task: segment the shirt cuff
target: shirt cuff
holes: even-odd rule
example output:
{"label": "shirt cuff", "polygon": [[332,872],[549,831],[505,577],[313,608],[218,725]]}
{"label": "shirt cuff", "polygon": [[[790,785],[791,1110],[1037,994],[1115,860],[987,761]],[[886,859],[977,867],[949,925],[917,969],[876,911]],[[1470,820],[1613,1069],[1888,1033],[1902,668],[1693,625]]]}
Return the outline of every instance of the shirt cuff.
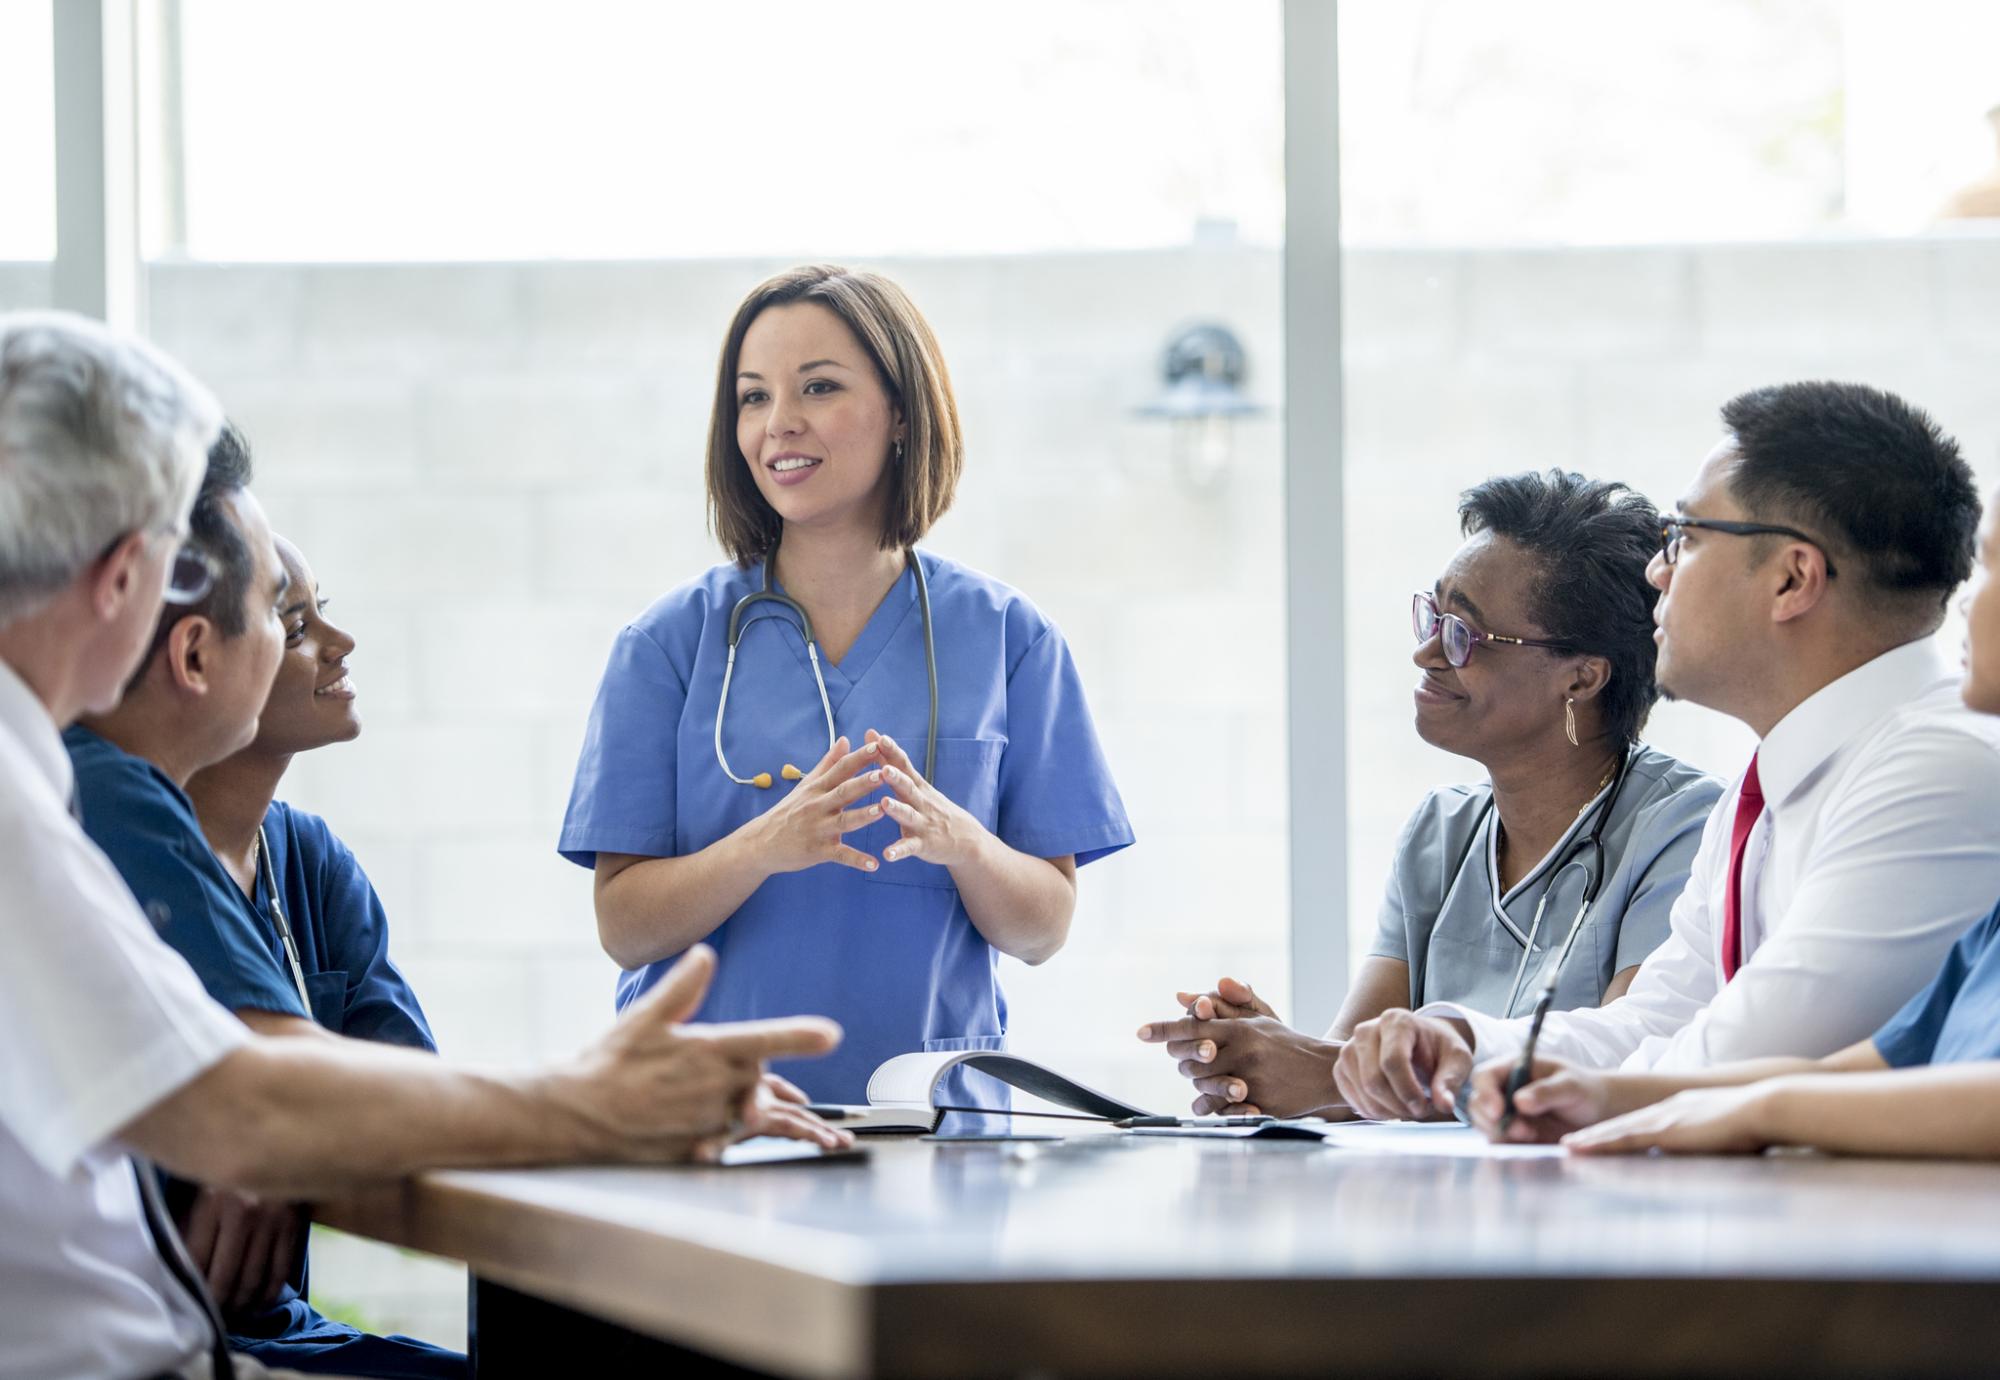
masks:
{"label": "shirt cuff", "polygon": [[1490,1059],[1516,1056],[1524,1046],[1525,1038],[1522,1021],[1497,1018],[1452,1002],[1431,1002],[1417,1009],[1414,1015],[1463,1021],[1470,1029],[1476,1062],[1483,1063]]}

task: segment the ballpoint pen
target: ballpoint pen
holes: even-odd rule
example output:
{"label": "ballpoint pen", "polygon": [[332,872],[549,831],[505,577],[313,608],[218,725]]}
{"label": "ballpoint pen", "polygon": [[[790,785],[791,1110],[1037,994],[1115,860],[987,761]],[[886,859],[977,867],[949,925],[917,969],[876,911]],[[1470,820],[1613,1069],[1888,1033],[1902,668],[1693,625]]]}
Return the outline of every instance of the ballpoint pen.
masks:
{"label": "ballpoint pen", "polygon": [[1520,1059],[1509,1075],[1504,1087],[1504,1110],[1498,1126],[1499,1134],[1504,1137],[1516,1118],[1515,1095],[1531,1078],[1537,1041],[1545,1019],[1552,1005],[1556,992],[1556,982],[1552,980],[1542,988],[1533,1012],[1530,1028]]}

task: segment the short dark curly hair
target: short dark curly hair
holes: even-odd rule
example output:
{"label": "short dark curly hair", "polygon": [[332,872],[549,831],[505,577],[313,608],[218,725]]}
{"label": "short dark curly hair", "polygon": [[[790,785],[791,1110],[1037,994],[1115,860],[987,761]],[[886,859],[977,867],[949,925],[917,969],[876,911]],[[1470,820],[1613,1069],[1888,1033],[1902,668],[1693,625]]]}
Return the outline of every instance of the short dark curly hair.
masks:
{"label": "short dark curly hair", "polygon": [[1609,662],[1612,673],[1599,699],[1606,730],[1617,742],[1635,742],[1658,698],[1653,612],[1659,593],[1646,579],[1647,564],[1660,545],[1660,515],[1643,495],[1622,484],[1555,469],[1493,477],[1461,493],[1459,511],[1464,536],[1487,532],[1522,547],[1539,569],[1528,597],[1534,618],[1561,654],[1601,656]]}
{"label": "short dark curly hair", "polygon": [[190,540],[208,558],[214,577],[210,591],[192,605],[163,604],[149,649],[131,678],[136,685],[182,620],[196,615],[209,619],[226,639],[242,635],[248,627],[244,609],[246,594],[255,569],[252,551],[225,504],[235,495],[247,489],[253,473],[248,443],[235,424],[228,422],[209,450],[207,466],[188,519]]}
{"label": "short dark curly hair", "polygon": [[1732,495],[1754,519],[1793,521],[1824,541],[1836,569],[1855,572],[1864,593],[1886,607],[1910,609],[1915,630],[1927,634],[1940,624],[1951,593],[1970,576],[1974,564],[1981,507],[1975,478],[1958,445],[1927,413],[1889,392],[1859,384],[1810,380],[1751,390],[1725,403],[1720,414],[1738,452],[1727,481]]}

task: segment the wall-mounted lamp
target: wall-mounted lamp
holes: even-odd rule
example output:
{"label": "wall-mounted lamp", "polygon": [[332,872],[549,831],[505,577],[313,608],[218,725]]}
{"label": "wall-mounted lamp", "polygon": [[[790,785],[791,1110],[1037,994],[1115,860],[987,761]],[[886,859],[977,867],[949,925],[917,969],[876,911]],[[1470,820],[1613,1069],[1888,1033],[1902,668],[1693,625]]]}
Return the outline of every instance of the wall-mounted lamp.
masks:
{"label": "wall-mounted lamp", "polygon": [[1137,415],[1168,420],[1170,425],[1172,461],[1186,479],[1200,487],[1213,486],[1227,469],[1233,454],[1233,419],[1266,411],[1243,392],[1248,360],[1236,334],[1220,323],[1202,322],[1184,326],[1170,339],[1161,360],[1162,391],[1153,401],[1136,409]]}

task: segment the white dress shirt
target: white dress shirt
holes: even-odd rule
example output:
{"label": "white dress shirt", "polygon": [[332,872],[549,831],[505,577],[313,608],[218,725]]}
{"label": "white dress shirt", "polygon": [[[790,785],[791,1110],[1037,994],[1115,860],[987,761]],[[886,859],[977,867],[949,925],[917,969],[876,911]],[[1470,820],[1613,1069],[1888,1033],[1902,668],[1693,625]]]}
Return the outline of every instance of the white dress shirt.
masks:
{"label": "white dress shirt", "polygon": [[[1757,753],[1765,809],[1747,840],[1743,864],[1742,967],[1725,984],[1720,965],[1731,837],[1741,778],[1711,813],[1664,943],[1645,961],[1626,995],[1604,1007],[1550,1013],[1536,1049],[1539,1055],[1587,1066],[1675,1072],[1768,1055],[1821,1057],[1869,1036],[1933,976],[1953,942],[2000,899],[2000,718],[1965,709],[1955,675],[1929,638],[1888,652],[1814,693],[1771,729]],[[1516,1056],[1525,1040],[1528,1019],[1499,1020],[1452,1003],[1431,1003],[1418,1014],[1459,1017],[1471,1026],[1479,1059]]]}
{"label": "white dress shirt", "polygon": [[156,936],[116,871],[68,813],[72,769],[56,728],[41,702],[6,663],[0,662],[0,1001],[0,1377],[136,1377],[176,1370],[208,1345],[208,1323],[161,1262],[145,1226],[130,1158],[110,1138],[126,1124],[248,1040],[247,1028],[208,998],[189,966]]}

